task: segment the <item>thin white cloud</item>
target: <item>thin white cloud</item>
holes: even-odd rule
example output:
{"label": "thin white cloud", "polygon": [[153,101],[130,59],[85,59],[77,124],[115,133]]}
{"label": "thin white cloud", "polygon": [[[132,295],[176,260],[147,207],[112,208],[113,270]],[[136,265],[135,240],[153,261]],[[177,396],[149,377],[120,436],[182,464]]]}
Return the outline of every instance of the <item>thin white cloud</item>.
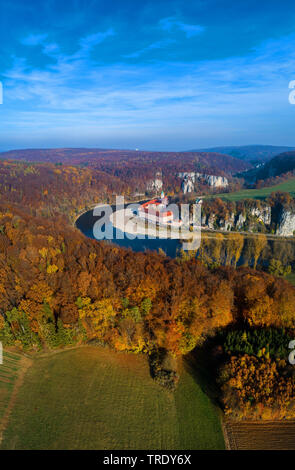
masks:
{"label": "thin white cloud", "polygon": [[22,44],[29,46],[33,46],[42,45],[46,39],[47,38],[47,34],[31,34],[22,39]]}
{"label": "thin white cloud", "polygon": [[116,34],[113,28],[110,28],[106,30],[106,31],[93,34],[87,36],[81,39],[80,42],[81,50],[86,51],[88,51],[95,46],[101,43],[107,38]]}
{"label": "thin white cloud", "polygon": [[176,40],[169,39],[165,39],[163,40],[157,41],[153,43],[152,43],[146,47],[132,53],[123,55],[123,57],[128,58],[137,58],[148,52],[153,51],[151,50],[161,49],[165,48],[170,45],[176,43]]}
{"label": "thin white cloud", "polygon": [[174,29],[179,30],[185,33],[186,37],[189,38],[200,34],[204,32],[206,28],[205,27],[201,25],[189,24],[183,22],[179,20],[175,17],[167,17],[165,18],[164,18],[159,21],[159,25],[162,30],[170,32],[174,30]]}
{"label": "thin white cloud", "polygon": [[54,56],[59,50],[59,46],[55,43],[47,43],[49,44],[45,44],[43,48],[43,53],[46,55],[50,56]]}
{"label": "thin white cloud", "polygon": [[98,38],[86,41],[74,55],[64,55],[55,47],[56,61],[43,69],[31,69],[24,59],[16,59],[13,67],[4,74],[4,90],[5,100],[10,106],[1,129],[1,133],[19,132],[32,127],[50,133],[57,129],[72,129],[85,134],[95,136],[97,132],[109,134],[122,130],[165,129],[171,130],[185,127],[185,132],[192,132],[194,126],[198,132],[217,134],[227,127],[229,132],[246,132],[255,126],[265,130],[273,115],[278,119],[282,113],[290,117],[286,125],[286,133],[294,109],[288,103],[288,82],[294,78],[295,35],[278,40],[264,43],[247,56],[191,63],[167,62],[134,65],[129,63],[102,65],[95,63],[88,54],[81,54],[81,50],[85,51],[86,43],[91,48]]}

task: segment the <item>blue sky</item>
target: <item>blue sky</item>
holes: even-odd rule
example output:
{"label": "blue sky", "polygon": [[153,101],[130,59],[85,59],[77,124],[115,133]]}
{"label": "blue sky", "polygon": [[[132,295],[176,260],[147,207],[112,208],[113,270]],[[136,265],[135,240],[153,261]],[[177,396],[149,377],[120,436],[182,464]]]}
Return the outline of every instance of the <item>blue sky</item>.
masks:
{"label": "blue sky", "polygon": [[46,0],[0,0],[0,79],[3,85],[4,102],[0,107],[0,149],[44,147],[82,147],[137,148],[151,150],[181,150],[220,145],[265,144],[295,146],[294,128],[295,108],[288,102],[288,83],[295,78],[295,3],[288,1],[169,0],[146,1],[142,0],[70,0],[64,1]]}

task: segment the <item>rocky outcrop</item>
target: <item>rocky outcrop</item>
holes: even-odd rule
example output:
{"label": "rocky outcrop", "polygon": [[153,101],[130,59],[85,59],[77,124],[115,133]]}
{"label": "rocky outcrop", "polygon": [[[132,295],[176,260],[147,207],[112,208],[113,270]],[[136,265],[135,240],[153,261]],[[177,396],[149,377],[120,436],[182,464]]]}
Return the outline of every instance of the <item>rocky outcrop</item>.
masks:
{"label": "rocky outcrop", "polygon": [[194,184],[196,180],[196,174],[198,173],[192,172],[181,172],[176,175],[180,178],[185,179],[191,179]]}
{"label": "rocky outcrop", "polygon": [[263,208],[254,207],[250,209],[250,214],[254,217],[255,217],[266,225],[270,225],[271,221],[271,208],[272,207],[268,206],[261,207]]}
{"label": "rocky outcrop", "polygon": [[223,188],[228,186],[228,179],[224,177],[220,176],[211,175],[207,175],[197,174],[199,175],[199,179],[204,179],[210,187],[216,188],[223,187]]}
{"label": "rocky outcrop", "polygon": [[220,230],[225,231],[230,231],[235,228],[235,214],[233,213],[231,213],[229,217],[224,219],[224,218],[219,219],[219,226]]}
{"label": "rocky outcrop", "polygon": [[203,229],[216,230],[226,232],[235,231],[239,232],[266,233],[270,233],[287,237],[295,236],[295,204],[283,204],[279,203],[271,207],[267,202],[255,200],[246,200],[235,203],[222,201],[219,198],[215,199],[208,199],[203,201],[201,223]]}
{"label": "rocky outcrop", "polygon": [[184,194],[193,192],[194,190],[194,185],[192,180],[190,179],[185,179],[182,181],[181,188]]}
{"label": "rocky outcrop", "polygon": [[246,222],[246,217],[243,213],[239,213],[241,214],[238,214],[236,221],[236,225],[235,226],[237,231],[242,230],[243,230],[245,222]]}
{"label": "rocky outcrop", "polygon": [[270,226],[272,221],[271,216],[271,208],[268,204],[257,203],[257,207],[249,206],[244,208],[243,212],[241,211],[232,212],[228,211],[224,216],[224,212],[220,214],[212,212],[208,213],[208,205],[207,208],[207,213],[202,213],[202,227],[209,230],[215,229],[226,232],[233,231],[264,232],[270,231]]}
{"label": "rocky outcrop", "polygon": [[284,236],[293,236],[295,232],[295,212],[292,210],[283,208],[280,214],[276,232],[277,235]]}
{"label": "rocky outcrop", "polygon": [[214,214],[210,214],[207,220],[207,225],[208,229],[213,230],[215,228],[214,223],[215,223],[216,215]]}
{"label": "rocky outcrop", "polygon": [[194,191],[194,184],[198,181],[202,182],[213,188],[224,188],[228,186],[228,180],[226,177],[215,175],[204,174],[196,172],[181,172],[176,176],[183,179],[182,184],[182,190],[188,192]]}
{"label": "rocky outcrop", "polygon": [[163,182],[161,176],[158,174],[157,174],[155,179],[153,180],[148,181],[147,186],[147,190],[153,192],[159,192],[162,190],[163,186]]}

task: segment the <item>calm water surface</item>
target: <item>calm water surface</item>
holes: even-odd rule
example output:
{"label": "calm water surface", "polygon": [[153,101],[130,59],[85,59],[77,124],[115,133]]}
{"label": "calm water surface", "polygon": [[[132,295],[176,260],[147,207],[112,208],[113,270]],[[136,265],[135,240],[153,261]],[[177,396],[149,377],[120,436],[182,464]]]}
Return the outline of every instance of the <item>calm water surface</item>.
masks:
{"label": "calm water surface", "polygon": [[[241,250],[237,249],[238,257],[237,257],[226,232],[221,243],[219,239],[214,240],[214,233],[208,233],[204,232],[202,235],[201,247],[197,255],[210,259],[220,264],[225,264],[246,265],[253,266],[257,248],[255,242],[255,235],[241,235]],[[172,239],[149,239],[146,237],[142,239],[138,238],[131,240],[119,230],[114,229],[114,234],[121,236],[111,241],[105,240],[105,243],[114,243],[122,247],[129,248],[137,252],[142,252],[148,250],[163,250],[167,256],[174,258],[182,247],[181,241]],[[295,243],[294,238],[285,239],[279,238],[268,239],[261,250],[256,264],[267,266],[271,258],[282,261],[283,264],[290,264],[295,265]],[[83,234],[90,238],[95,239],[93,232],[94,223],[102,216],[93,216],[93,210],[89,210],[78,218],[76,222],[76,226]]]}

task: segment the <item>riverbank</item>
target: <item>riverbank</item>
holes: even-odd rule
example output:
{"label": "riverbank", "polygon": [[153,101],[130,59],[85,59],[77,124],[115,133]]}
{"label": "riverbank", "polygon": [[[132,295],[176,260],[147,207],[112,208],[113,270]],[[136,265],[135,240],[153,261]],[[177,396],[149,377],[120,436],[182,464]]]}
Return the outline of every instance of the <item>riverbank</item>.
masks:
{"label": "riverbank", "polygon": [[134,214],[130,208],[124,208],[113,213],[110,217],[110,222],[112,223],[113,227],[131,237],[151,237],[163,239],[171,238],[172,239],[183,239],[187,240],[194,238],[194,232],[192,232],[188,229],[182,227],[178,228],[175,228],[167,226],[156,225],[151,222],[147,223]]}
{"label": "riverbank", "polygon": [[[268,243],[276,242],[287,243],[285,245],[294,244],[295,240],[294,236],[288,237],[270,233],[251,232],[241,231],[230,231],[211,229],[206,227],[202,227],[191,232],[182,228],[181,232],[177,229],[172,231],[166,227],[156,226],[150,223],[148,229],[142,219],[136,218],[133,213],[130,221],[131,209],[129,215],[123,214],[127,206],[132,203],[141,204],[147,200],[141,201],[127,201],[124,208],[112,214],[110,222],[115,230],[120,233],[120,239],[114,234],[114,242],[124,247],[133,249],[134,251],[155,250],[161,249],[169,256],[174,257],[179,249],[190,250],[196,250],[200,247],[202,235],[208,239],[221,241],[221,235],[225,242],[230,241],[233,235],[240,235],[248,240],[266,239]],[[99,219],[91,214],[94,208],[102,208],[109,204],[100,202],[92,205],[92,209],[87,210],[79,213],[75,219],[74,226],[91,238],[97,239],[92,232],[95,222]],[[85,222],[89,229],[83,230],[83,224],[78,224],[79,219],[86,216],[86,221],[88,213],[90,222]],[[189,244],[190,240],[194,242],[189,247],[180,244],[183,242]],[[112,210],[116,210],[116,205],[111,205]],[[273,253],[272,257],[276,259],[277,255]],[[174,246],[173,243],[178,243],[180,246]],[[289,264],[293,260],[288,260]]]}

